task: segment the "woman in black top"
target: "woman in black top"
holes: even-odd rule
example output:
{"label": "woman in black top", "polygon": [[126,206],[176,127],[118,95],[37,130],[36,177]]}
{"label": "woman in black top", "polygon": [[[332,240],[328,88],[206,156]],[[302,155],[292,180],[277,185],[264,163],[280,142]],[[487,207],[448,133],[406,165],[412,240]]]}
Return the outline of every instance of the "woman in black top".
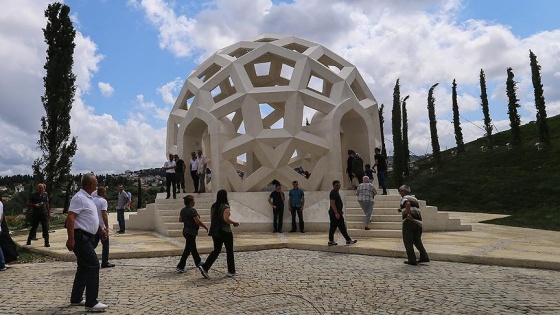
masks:
{"label": "woman in black top", "polygon": [[186,261],[191,252],[196,267],[200,264],[201,260],[196,247],[196,237],[198,233],[199,227],[202,227],[208,231],[208,229],[200,219],[200,217],[195,208],[193,208],[195,203],[193,195],[187,195],[184,199],[185,206],[180,213],[179,222],[183,222],[184,226],[183,231],[183,235],[186,241],[184,250],[180,260],[176,268],[177,272],[181,273],[185,272]]}
{"label": "woman in black top", "polygon": [[227,191],[223,189],[218,191],[216,201],[212,206],[211,211],[211,225],[209,233],[212,236],[214,247],[213,251],[209,255],[204,263],[200,264],[198,267],[201,273],[205,278],[209,278],[208,271],[216,260],[220,253],[223,245],[226,247],[228,271],[226,275],[230,277],[237,276],[234,259],[233,244],[233,235],[231,229],[231,224],[235,227],[239,226],[238,222],[234,221],[230,218],[231,212],[227,196]]}

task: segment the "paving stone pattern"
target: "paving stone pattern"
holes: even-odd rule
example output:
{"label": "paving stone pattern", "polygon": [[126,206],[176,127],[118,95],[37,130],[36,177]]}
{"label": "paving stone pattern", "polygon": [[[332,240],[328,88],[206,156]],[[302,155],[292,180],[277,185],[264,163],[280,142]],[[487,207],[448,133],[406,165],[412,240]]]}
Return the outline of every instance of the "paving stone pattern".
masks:
{"label": "paving stone pattern", "polygon": [[[210,271],[210,279],[204,279],[193,265],[190,256],[187,265],[189,270],[183,274],[174,273],[179,257],[146,258],[114,260],[118,267],[101,270],[100,301],[109,305],[108,314],[560,314],[560,272],[555,271],[443,262],[433,262],[428,265],[408,266],[403,264],[403,259],[286,249],[236,253],[236,264],[239,276],[235,278],[226,277],[225,252],[221,255]],[[75,270],[75,262],[54,262],[49,263],[18,265],[0,274],[0,314],[85,314],[84,308],[69,306],[69,297]]]}

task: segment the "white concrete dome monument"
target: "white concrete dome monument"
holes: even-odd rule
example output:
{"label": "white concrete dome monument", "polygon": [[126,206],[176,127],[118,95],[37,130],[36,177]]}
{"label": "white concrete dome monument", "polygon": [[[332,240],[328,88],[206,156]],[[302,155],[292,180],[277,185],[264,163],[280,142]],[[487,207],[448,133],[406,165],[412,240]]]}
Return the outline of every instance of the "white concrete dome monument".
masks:
{"label": "white concrete dome monument", "polygon": [[[209,162],[212,175],[208,188],[215,192],[220,189],[236,192],[259,191],[276,178],[286,187],[291,187],[292,180],[298,180],[303,190],[331,190],[333,180],[338,179],[347,184],[346,167],[347,150],[352,149],[359,153],[367,164],[373,162],[374,148],[382,146],[377,102],[355,66],[321,45],[292,36],[272,35],[266,34],[252,40],[242,41],[220,50],[207,59],[187,78],[170,114],[167,127],[167,153],[176,153],[187,162],[192,151],[202,149]],[[295,169],[300,167],[312,174],[308,179],[300,175]]]}

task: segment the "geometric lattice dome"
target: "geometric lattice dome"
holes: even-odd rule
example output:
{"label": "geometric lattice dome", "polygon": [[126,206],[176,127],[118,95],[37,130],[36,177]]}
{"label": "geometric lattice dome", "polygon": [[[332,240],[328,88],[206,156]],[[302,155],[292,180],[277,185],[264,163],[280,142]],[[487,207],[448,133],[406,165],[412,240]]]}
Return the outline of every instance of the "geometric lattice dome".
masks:
{"label": "geometric lattice dome", "polygon": [[[209,166],[212,171],[212,180],[208,188],[214,191],[221,188],[231,191],[258,191],[275,178],[288,188],[292,180],[298,180],[302,188],[308,190],[329,190],[333,179],[345,180],[346,154],[347,149],[353,149],[361,154],[365,162],[371,162],[374,147],[381,145],[379,120],[377,103],[355,66],[321,45],[292,36],[272,35],[262,35],[255,39],[239,42],[220,50],[206,60],[187,78],[170,114],[168,122],[167,151],[178,154],[187,161],[191,152],[201,149],[209,159]],[[302,168],[312,174],[307,180],[296,172],[295,168]]]}

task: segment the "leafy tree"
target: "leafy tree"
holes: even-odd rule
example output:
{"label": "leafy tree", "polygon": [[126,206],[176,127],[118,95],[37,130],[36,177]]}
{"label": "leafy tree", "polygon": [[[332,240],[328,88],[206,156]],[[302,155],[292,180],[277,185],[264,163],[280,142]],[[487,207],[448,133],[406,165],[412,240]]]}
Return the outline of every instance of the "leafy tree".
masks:
{"label": "leafy tree", "polygon": [[409,97],[408,95],[402,100],[402,141],[403,165],[404,175],[408,177],[410,173],[408,165],[410,157],[408,137],[408,123],[406,107],[406,102]]}
{"label": "leafy tree", "polygon": [[394,89],[393,98],[392,121],[393,144],[394,148],[393,159],[393,169],[394,183],[398,186],[402,185],[403,181],[403,152],[402,142],[401,121],[401,113],[400,92],[399,79],[397,79]]}
{"label": "leafy tree", "polygon": [[535,104],[537,111],[537,124],[539,137],[539,141],[546,144],[550,144],[549,132],[547,122],[547,117],[544,94],[543,89],[543,85],[541,81],[541,77],[540,72],[541,66],[538,64],[536,55],[530,50],[530,62],[532,75],[532,79],[534,90]]}
{"label": "leafy tree", "polygon": [[437,131],[437,124],[435,112],[435,99],[433,96],[433,92],[435,88],[439,83],[435,83],[429,90],[428,97],[428,112],[430,124],[430,130],[432,147],[433,155],[435,161],[439,166],[441,163],[441,155],[439,141]]}
{"label": "leafy tree", "polygon": [[381,150],[382,154],[386,156],[387,155],[386,150],[384,132],[384,127],[383,129],[384,121],[383,113],[384,111],[384,104],[381,104],[381,106],[379,110],[379,118],[381,133],[381,137],[382,145]]}
{"label": "leafy tree", "polygon": [[46,74],[44,81],[45,93],[41,98],[46,115],[41,118],[41,124],[42,130],[39,131],[40,136],[37,144],[43,153],[41,157],[35,160],[32,167],[35,178],[39,181],[44,181],[52,197],[69,178],[70,171],[72,164],[72,159],[77,149],[75,136],[70,139],[70,113],[76,89],[75,82],[76,76],[72,73],[75,31],[69,16],[70,8],[66,5],[56,2],[49,5],[45,13],[47,20],[47,26],[43,30],[45,41],[48,47],[45,66]]}
{"label": "leafy tree", "polygon": [[520,117],[518,113],[518,109],[520,106],[518,102],[519,101],[516,96],[516,83],[514,80],[514,74],[511,67],[508,67],[507,70],[506,91],[508,98],[508,113],[509,117],[512,136],[512,143],[515,147],[520,144],[522,139],[520,125],[521,124]]}
{"label": "leafy tree", "polygon": [[493,129],[492,125],[492,121],[489,114],[489,106],[486,88],[485,74],[483,69],[481,69],[480,74],[480,79],[481,95],[480,95],[482,103],[481,102],[484,118],[484,122],[486,134],[487,139],[489,148],[493,147],[492,129]]}
{"label": "leafy tree", "polygon": [[465,152],[465,147],[463,139],[462,129],[460,125],[460,118],[458,105],[457,98],[457,86],[455,78],[452,84],[452,99],[453,121],[455,134],[455,138],[458,152]]}

